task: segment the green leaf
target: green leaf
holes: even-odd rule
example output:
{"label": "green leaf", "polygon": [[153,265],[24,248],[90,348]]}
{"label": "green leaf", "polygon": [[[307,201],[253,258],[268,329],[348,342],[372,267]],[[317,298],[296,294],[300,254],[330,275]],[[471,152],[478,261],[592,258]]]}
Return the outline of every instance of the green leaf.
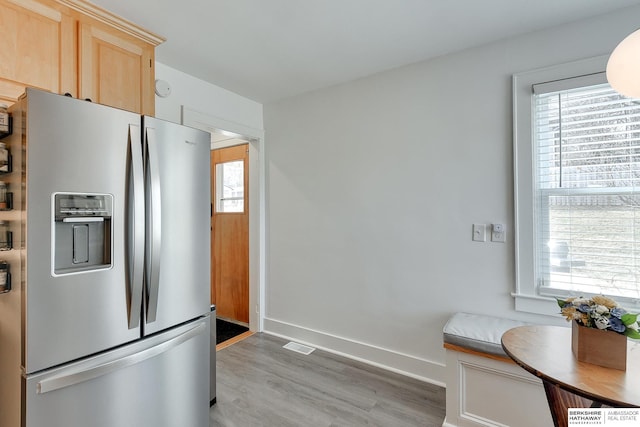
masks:
{"label": "green leaf", "polygon": [[622,323],[626,326],[632,325],[633,324],[637,322],[637,318],[638,316],[637,314],[625,313],[621,318]]}
{"label": "green leaf", "polygon": [[563,307],[567,304],[565,300],[562,300],[556,297],[556,299],[557,303],[560,308],[565,308]]}
{"label": "green leaf", "polygon": [[625,335],[630,338],[635,339],[640,339],[640,332],[630,328],[628,328],[624,331],[624,335]]}

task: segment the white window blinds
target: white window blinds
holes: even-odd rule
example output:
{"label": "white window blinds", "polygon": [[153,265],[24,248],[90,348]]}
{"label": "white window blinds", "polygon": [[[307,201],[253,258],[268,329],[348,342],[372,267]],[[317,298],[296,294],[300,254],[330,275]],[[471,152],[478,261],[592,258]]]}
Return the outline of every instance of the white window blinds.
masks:
{"label": "white window blinds", "polygon": [[533,110],[535,227],[534,235],[536,252],[535,272],[539,293],[561,294],[566,292],[574,294],[601,293],[621,298],[640,299],[640,155],[640,103],[617,94],[607,83],[595,84],[604,76],[591,75],[533,86]]}

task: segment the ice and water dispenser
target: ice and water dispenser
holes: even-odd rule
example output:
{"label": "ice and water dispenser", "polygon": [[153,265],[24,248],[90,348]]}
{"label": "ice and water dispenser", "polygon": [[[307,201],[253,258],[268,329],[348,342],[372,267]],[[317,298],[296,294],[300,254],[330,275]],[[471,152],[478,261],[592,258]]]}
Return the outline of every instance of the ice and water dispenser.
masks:
{"label": "ice and water dispenser", "polygon": [[112,266],[112,225],[113,199],[112,195],[104,194],[55,193],[54,198],[54,237],[53,241],[54,259],[53,275],[59,275],[97,270],[108,268]]}

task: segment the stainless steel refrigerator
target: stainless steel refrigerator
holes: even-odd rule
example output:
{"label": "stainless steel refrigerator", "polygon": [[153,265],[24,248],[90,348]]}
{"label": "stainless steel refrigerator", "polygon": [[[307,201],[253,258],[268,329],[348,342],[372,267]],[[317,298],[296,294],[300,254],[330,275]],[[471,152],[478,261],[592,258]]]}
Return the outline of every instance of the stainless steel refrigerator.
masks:
{"label": "stainless steel refrigerator", "polygon": [[9,265],[10,290],[0,295],[0,425],[4,427],[126,427],[209,426],[210,354],[210,138],[207,132],[68,97],[30,89],[10,110],[13,120],[13,134],[3,139],[11,156],[11,168],[0,177],[6,183],[12,205],[0,211],[0,219],[8,225],[11,244],[0,252],[0,259]]}

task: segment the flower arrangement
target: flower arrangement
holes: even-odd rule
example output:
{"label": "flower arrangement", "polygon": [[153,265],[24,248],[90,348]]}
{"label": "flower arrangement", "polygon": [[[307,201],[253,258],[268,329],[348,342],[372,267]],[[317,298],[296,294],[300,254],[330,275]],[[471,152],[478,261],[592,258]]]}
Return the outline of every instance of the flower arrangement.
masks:
{"label": "flower arrangement", "polygon": [[600,295],[589,298],[581,297],[574,297],[564,300],[556,298],[562,314],[566,317],[567,321],[574,321],[583,326],[590,328],[596,328],[602,330],[610,330],[634,339],[640,339],[640,325],[638,322],[638,314],[629,313],[616,302],[613,299]]}

